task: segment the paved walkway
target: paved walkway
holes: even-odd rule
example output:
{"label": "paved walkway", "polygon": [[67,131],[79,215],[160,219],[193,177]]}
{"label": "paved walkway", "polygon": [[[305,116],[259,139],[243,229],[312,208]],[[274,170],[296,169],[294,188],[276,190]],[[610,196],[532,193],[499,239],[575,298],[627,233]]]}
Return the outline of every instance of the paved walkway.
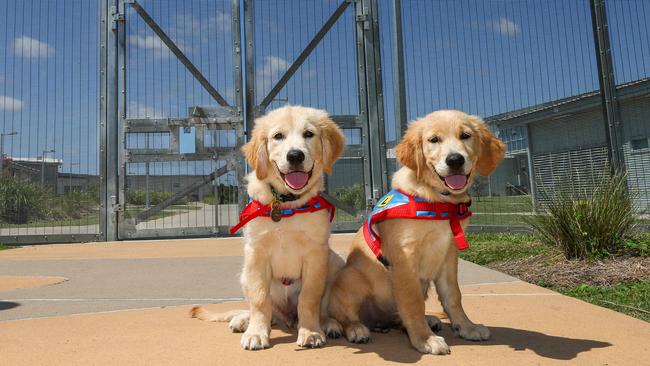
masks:
{"label": "paved walkway", "polygon": [[[454,337],[448,326],[441,332],[453,350],[450,356],[421,355],[410,347],[406,336],[398,331],[373,335],[373,341],[366,345],[353,345],[341,339],[330,341],[324,349],[300,350],[295,345],[295,334],[281,329],[272,330],[272,349],[256,352],[242,351],[239,345],[239,335],[230,333],[225,324],[203,322],[186,316],[192,304],[205,304],[216,311],[244,307],[238,282],[242,251],[241,239],[212,239],[82,244],[40,246],[0,251],[0,365],[121,364],[209,365],[324,364],[340,363],[362,365],[388,362],[454,364],[551,364],[569,361],[573,364],[641,364],[650,359],[650,347],[646,341],[650,333],[650,324],[531,285],[494,271],[466,262],[461,262],[460,275],[465,307],[471,318],[490,327],[493,336],[490,341],[482,343],[467,342]],[[340,254],[345,254],[349,235],[334,235],[331,244]],[[433,298],[427,305],[427,311],[440,311],[439,305]]]}

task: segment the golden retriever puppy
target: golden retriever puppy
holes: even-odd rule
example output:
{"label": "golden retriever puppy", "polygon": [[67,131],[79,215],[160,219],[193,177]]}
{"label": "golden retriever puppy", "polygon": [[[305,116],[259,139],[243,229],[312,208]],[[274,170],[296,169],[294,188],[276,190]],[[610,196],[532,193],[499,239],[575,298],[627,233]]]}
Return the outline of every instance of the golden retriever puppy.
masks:
{"label": "golden retriever puppy", "polygon": [[242,148],[246,158],[253,171],[248,176],[248,194],[253,200],[240,217],[240,224],[233,228],[232,232],[243,226],[245,245],[244,263],[241,279],[243,291],[249,303],[249,311],[238,311],[214,315],[201,308],[192,309],[192,315],[205,320],[230,321],[230,328],[238,332],[244,331],[240,345],[245,349],[254,350],[270,347],[269,336],[272,318],[293,327],[297,321],[298,331],[297,345],[304,347],[318,347],[327,342],[320,321],[329,334],[340,335],[340,325],[326,315],[329,285],[345,262],[329,248],[330,224],[335,209],[318,193],[323,190],[323,173],[329,174],[344,147],[344,135],[325,111],[297,106],[290,106],[277,109],[256,120],[251,140]]}
{"label": "golden retriever puppy", "polygon": [[[487,327],[470,321],[463,310],[457,278],[457,249],[466,246],[463,230],[468,225],[466,203],[470,201],[468,190],[477,174],[486,176],[493,172],[504,156],[504,144],[494,136],[479,117],[452,110],[443,110],[434,112],[412,123],[396,148],[396,155],[403,167],[394,174],[392,181],[393,191],[379,201],[372,214],[381,211],[382,206],[392,204],[390,200],[407,202],[411,205],[436,205],[444,210],[422,211],[414,211],[410,217],[388,218],[371,227],[366,224],[355,236],[346,265],[333,285],[330,297],[329,313],[342,324],[345,336],[350,342],[367,342],[369,338],[369,327],[383,329],[402,325],[407,331],[412,345],[422,353],[445,354],[450,351],[443,338],[435,335],[432,330],[440,330],[440,319],[425,315],[425,302],[431,281],[433,281],[439,298],[455,332],[462,338],[472,340],[486,340],[491,335]],[[381,247],[370,247],[375,234],[381,238]],[[438,215],[436,219],[422,219],[419,214],[434,216]],[[373,234],[367,239],[370,228]]]}

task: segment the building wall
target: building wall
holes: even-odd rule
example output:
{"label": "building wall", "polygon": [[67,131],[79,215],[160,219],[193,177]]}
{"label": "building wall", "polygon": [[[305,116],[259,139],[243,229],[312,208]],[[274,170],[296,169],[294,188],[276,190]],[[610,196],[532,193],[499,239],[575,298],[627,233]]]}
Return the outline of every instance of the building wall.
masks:
{"label": "building wall", "polygon": [[606,140],[602,110],[598,108],[578,113],[570,114],[560,118],[550,119],[532,123],[530,126],[531,143],[531,151],[533,155],[544,153],[579,149],[602,145],[604,145]]}
{"label": "building wall", "polygon": [[[607,152],[605,130],[602,109],[598,106],[584,111],[557,118],[533,122],[530,126],[530,143],[535,173],[536,184],[538,188],[538,199],[543,199],[544,192],[570,187],[581,189],[589,189],[607,170]],[[619,101],[623,127],[623,150],[630,190],[637,193],[636,203],[640,209],[650,209],[650,149],[642,147],[644,139],[650,146],[650,101],[647,96]]]}
{"label": "building wall", "polygon": [[627,170],[629,187],[631,191],[637,194],[637,205],[639,209],[646,210],[650,210],[650,99],[646,95],[645,97],[637,98],[625,102],[621,112],[622,121],[624,122],[623,145],[623,152]]}

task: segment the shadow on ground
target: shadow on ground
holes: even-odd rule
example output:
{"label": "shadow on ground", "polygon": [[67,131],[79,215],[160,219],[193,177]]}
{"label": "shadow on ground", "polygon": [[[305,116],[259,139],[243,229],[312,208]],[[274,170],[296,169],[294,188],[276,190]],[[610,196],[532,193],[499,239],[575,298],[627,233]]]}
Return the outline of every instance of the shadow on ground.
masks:
{"label": "shadow on ground", "polygon": [[[612,343],[586,339],[576,339],[550,335],[534,331],[503,327],[489,327],[492,333],[491,340],[484,342],[474,342],[461,339],[455,336],[449,325],[445,325],[443,329],[438,335],[443,336],[450,347],[453,355],[454,349],[465,346],[483,346],[508,345],[514,352],[529,350],[542,357],[557,360],[570,360],[575,358],[579,353],[598,348],[610,347]],[[340,346],[357,350],[356,354],[375,353],[380,357],[387,361],[406,363],[413,363],[418,361],[423,357],[432,357],[423,355],[412,348],[405,332],[398,330],[392,330],[387,333],[371,333],[372,341],[367,344],[355,344],[348,342],[343,338],[333,340],[329,338],[326,347],[333,347]],[[271,339],[271,347],[278,344],[296,342],[297,333],[293,329],[289,335]],[[296,348],[296,350],[308,350],[306,349]]]}
{"label": "shadow on ground", "polygon": [[18,303],[12,302],[0,301],[0,311],[11,309],[17,307],[21,305]]}

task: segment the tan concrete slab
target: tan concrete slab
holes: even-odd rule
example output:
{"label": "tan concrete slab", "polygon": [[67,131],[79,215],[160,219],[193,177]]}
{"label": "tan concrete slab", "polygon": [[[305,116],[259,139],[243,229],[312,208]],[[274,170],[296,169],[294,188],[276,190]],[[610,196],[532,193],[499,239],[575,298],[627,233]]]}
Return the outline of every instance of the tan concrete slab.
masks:
{"label": "tan concrete slab", "polygon": [[[386,334],[373,333],[373,341],[366,345],[353,345],[341,339],[329,341],[324,349],[302,350],[295,346],[296,335],[278,328],[272,331],[272,347],[268,350],[253,352],[241,350],[239,343],[240,334],[231,334],[224,323],[210,323],[188,318],[189,306],[15,321],[0,323],[0,345],[3,363],[14,365],[150,365],[330,365],[334,364],[371,365],[390,363],[405,363],[451,365],[541,365],[565,363],[580,365],[640,365],[650,359],[650,345],[645,341],[650,333],[650,324],[562,295],[540,295],[539,287],[521,283],[467,286],[462,291],[476,295],[465,297],[463,301],[469,317],[490,327],[493,335],[491,341],[479,343],[464,341],[454,337],[448,325],[441,332],[453,350],[450,356],[422,355],[410,348],[406,335],[400,331],[392,331]],[[220,311],[246,307],[243,303],[208,305],[211,310]],[[439,307],[432,300],[427,311],[438,311]]]}
{"label": "tan concrete slab", "polygon": [[[27,246],[9,250],[0,251],[0,260],[50,260],[95,259],[134,259],[157,258],[182,258],[228,256],[243,256],[243,245],[242,238],[227,238],[189,239],[132,241],[74,244],[62,244]],[[342,255],[346,254],[353,234],[333,234],[330,240],[330,244],[333,249]]]}
{"label": "tan concrete slab", "polygon": [[56,284],[61,283],[67,280],[65,277],[47,276],[0,276],[0,292],[31,288],[44,286]]}

